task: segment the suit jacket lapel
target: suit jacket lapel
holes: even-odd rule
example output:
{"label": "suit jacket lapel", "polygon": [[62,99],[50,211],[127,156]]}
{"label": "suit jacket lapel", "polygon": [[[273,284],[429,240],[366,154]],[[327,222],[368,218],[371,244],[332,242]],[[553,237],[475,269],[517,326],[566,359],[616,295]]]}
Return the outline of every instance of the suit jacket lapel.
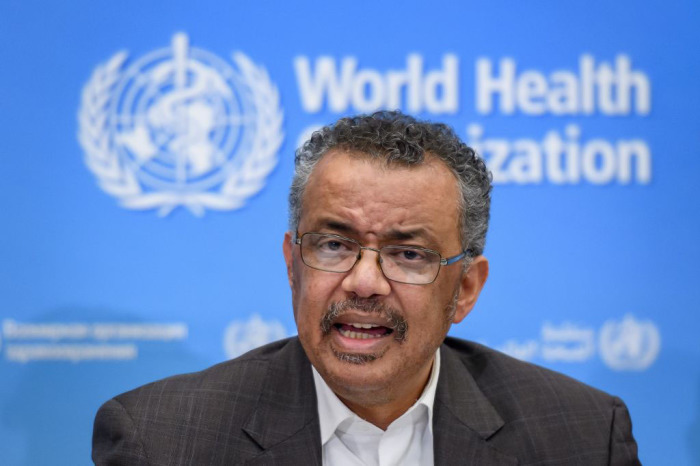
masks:
{"label": "suit jacket lapel", "polygon": [[292,339],[288,345],[280,352],[279,356],[270,361],[266,378],[259,397],[257,407],[242,429],[264,450],[261,454],[249,460],[246,464],[269,464],[283,463],[287,465],[321,465],[321,454],[320,433],[315,388],[310,364],[298,340]]}
{"label": "suit jacket lapel", "polygon": [[[322,464],[322,457],[316,395],[311,366],[298,340],[292,339],[276,358],[271,360],[256,408],[242,429],[262,450],[261,454],[250,459],[244,464],[255,465],[267,465],[278,464],[306,466]],[[517,465],[518,459],[500,452],[489,445],[488,441],[505,423],[481,390],[465,365],[455,351],[443,345],[441,349],[441,368],[435,400],[433,416],[434,448],[435,464],[439,466],[460,465],[498,466]]]}
{"label": "suit jacket lapel", "polygon": [[518,462],[516,458],[498,451],[489,445],[488,441],[505,423],[481,390],[465,365],[453,350],[443,345],[441,349],[441,367],[436,394],[433,415],[434,449],[435,464],[439,466],[461,464],[485,466],[496,465],[516,465]]}

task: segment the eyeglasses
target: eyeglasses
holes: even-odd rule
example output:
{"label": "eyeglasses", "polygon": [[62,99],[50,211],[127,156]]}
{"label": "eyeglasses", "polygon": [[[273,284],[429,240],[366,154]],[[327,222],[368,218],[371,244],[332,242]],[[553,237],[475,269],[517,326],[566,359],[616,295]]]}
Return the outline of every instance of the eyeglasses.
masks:
{"label": "eyeglasses", "polygon": [[451,265],[468,256],[471,257],[471,251],[466,250],[455,256],[444,258],[436,251],[429,249],[413,246],[389,245],[377,249],[360,245],[356,240],[337,235],[308,232],[297,238],[293,241],[300,246],[302,262],[311,268],[323,271],[338,273],[349,272],[361,258],[363,250],[370,250],[378,253],[378,262],[384,276],[388,279],[399,283],[423,285],[433,283],[437,277],[441,266]]}

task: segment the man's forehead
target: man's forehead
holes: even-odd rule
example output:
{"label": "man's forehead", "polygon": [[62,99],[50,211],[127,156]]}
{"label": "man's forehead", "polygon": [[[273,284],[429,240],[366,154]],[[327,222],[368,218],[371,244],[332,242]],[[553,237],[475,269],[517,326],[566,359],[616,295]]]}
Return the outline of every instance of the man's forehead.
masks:
{"label": "man's forehead", "polygon": [[302,200],[301,219],[305,229],[328,230],[354,237],[360,237],[368,231],[382,240],[409,240],[415,238],[424,238],[432,244],[439,244],[438,237],[447,234],[452,237],[451,231],[459,228],[458,190],[456,177],[440,159],[430,156],[420,165],[390,165],[367,154],[342,150],[334,150],[328,152],[315,168],[311,176]]}

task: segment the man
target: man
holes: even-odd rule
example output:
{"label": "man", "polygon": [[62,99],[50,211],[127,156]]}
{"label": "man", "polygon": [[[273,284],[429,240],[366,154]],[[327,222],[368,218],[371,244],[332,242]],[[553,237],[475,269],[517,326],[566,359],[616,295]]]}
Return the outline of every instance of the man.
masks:
{"label": "man", "polygon": [[295,174],[290,193],[290,229],[282,242],[299,337],[277,342],[199,373],[174,377],[133,390],[106,403],[96,415],[92,456],[96,464],[204,465],[253,464],[509,465],[522,464],[555,465],[639,464],[628,412],[622,401],[561,375],[514,359],[479,345],[445,337],[451,325],[464,319],[473,307],[488,275],[488,261],[482,256],[489,215],[491,178],[483,162],[447,126],[422,122],[394,111],[343,119],[315,133],[297,153]]}

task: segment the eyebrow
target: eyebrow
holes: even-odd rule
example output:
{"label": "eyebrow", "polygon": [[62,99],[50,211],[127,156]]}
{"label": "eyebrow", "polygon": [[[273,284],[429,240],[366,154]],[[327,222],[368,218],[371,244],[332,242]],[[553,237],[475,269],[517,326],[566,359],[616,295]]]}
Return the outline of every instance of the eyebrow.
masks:
{"label": "eyebrow", "polygon": [[413,239],[417,237],[423,237],[426,235],[422,234],[425,230],[421,229],[405,231],[394,229],[381,236],[384,238],[392,240],[408,240]]}
{"label": "eyebrow", "polygon": [[[405,230],[393,229],[379,236],[385,241],[405,241],[420,238],[424,239],[433,245],[437,244],[437,238],[425,228],[415,228],[417,229]],[[326,228],[348,236],[359,237],[359,231],[353,225],[338,220],[326,218],[319,221],[318,228]]]}

